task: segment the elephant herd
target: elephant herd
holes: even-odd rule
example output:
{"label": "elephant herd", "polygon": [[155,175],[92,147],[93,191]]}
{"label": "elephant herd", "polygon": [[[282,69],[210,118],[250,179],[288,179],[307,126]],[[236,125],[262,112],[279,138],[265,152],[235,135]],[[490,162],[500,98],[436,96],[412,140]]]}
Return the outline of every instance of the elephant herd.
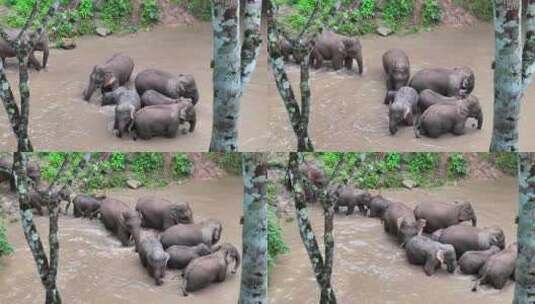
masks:
{"label": "elephant herd", "polygon": [[[413,126],[416,138],[423,135],[433,138],[437,138],[446,133],[461,135],[465,133],[466,123],[469,118],[477,119],[477,128],[481,129],[483,121],[483,113],[478,98],[470,94],[474,90],[475,80],[474,72],[469,67],[441,68],[428,68],[420,70],[411,77],[409,57],[402,49],[391,49],[384,53],[382,58],[387,90],[384,102],[388,107],[389,130],[391,135],[395,135],[401,126]],[[325,29],[317,38],[312,41],[313,46],[310,55],[310,64],[317,69],[321,68],[325,61],[331,61],[333,68],[338,70],[344,67],[351,71],[353,61],[356,60],[359,68],[359,74],[363,75],[364,67],[362,56],[362,46],[359,39],[337,34]],[[302,61],[303,55],[294,50],[290,42],[283,37],[280,37],[280,51],[285,61],[289,62],[291,58],[298,63]]]}
{"label": "elephant herd", "polygon": [[[449,273],[454,273],[458,266],[461,273],[477,276],[477,280],[472,289],[475,292],[480,284],[486,284],[498,289],[502,289],[511,277],[514,281],[515,264],[517,253],[517,242],[506,245],[504,231],[499,226],[477,227],[477,215],[470,202],[456,201],[451,203],[443,202],[419,202],[414,209],[401,202],[392,201],[380,195],[374,196],[365,190],[359,189],[351,184],[341,184],[327,187],[328,198],[334,203],[334,209],[337,214],[344,208],[347,216],[352,215],[356,209],[363,215],[380,219],[384,226],[384,231],[395,238],[405,250],[408,262],[414,265],[423,265],[424,271],[429,277],[444,266]],[[325,176],[317,166],[308,163],[299,167],[305,178],[318,187],[325,187]],[[305,194],[306,199],[311,202],[315,199],[311,197],[313,190],[307,190]],[[465,221],[470,221],[472,225],[465,225]]]}

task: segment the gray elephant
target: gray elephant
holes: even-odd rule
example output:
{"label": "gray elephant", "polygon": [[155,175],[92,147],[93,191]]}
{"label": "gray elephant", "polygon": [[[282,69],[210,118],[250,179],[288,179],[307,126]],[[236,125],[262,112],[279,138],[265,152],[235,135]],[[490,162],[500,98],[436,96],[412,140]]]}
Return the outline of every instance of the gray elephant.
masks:
{"label": "gray elephant", "polygon": [[171,98],[176,98],[183,97],[191,99],[194,106],[197,103],[199,98],[199,94],[196,83],[193,76],[188,74],[182,74],[174,75],[164,71],[153,69],[147,69],[137,75],[135,81],[135,86],[138,93],[141,97],[148,90],[154,90]]}
{"label": "gray elephant", "polygon": [[196,112],[192,103],[187,100],[181,100],[181,102],[173,104],[164,104],[144,107],[135,113],[134,120],[134,141],[138,138],[148,140],[156,136],[161,136],[169,138],[176,138],[180,126],[188,122],[189,126],[188,132],[194,132],[197,121]]}
{"label": "gray elephant", "polygon": [[44,215],[46,210],[47,210],[48,203],[45,201],[45,197],[38,191],[34,189],[30,189],[28,192],[28,202],[32,209],[34,209],[38,215],[42,216]]}
{"label": "gray elephant", "polygon": [[[15,182],[13,178],[12,171],[13,163],[11,159],[5,158],[0,158],[0,183],[7,181],[9,181],[10,185],[10,190],[15,192]],[[40,182],[41,170],[39,162],[35,161],[29,161],[27,164],[27,175],[32,183],[37,186]]]}
{"label": "gray elephant", "polygon": [[511,244],[505,249],[500,252],[493,255],[488,259],[482,267],[479,272],[480,277],[473,286],[472,291],[477,291],[480,284],[490,285],[497,289],[502,289],[510,278],[514,280],[515,269],[518,250],[517,242]]}
{"label": "gray elephant", "polygon": [[141,107],[141,101],[139,96],[135,90],[130,90],[124,87],[120,87],[113,91],[114,92],[105,93],[103,100],[109,101],[114,100],[116,103],[114,119],[114,125],[113,129],[117,137],[121,138],[125,134],[129,134],[133,128],[135,114]]}
{"label": "gray elephant", "polygon": [[296,50],[294,50],[290,42],[290,41],[281,35],[279,35],[279,44],[281,55],[282,55],[285,62],[285,63],[289,63],[292,58],[295,63],[299,64],[303,61],[303,56],[299,54]]}
{"label": "gray elephant", "polygon": [[417,92],[413,88],[409,87],[401,87],[396,93],[393,102],[389,106],[389,111],[388,115],[389,119],[389,129],[391,134],[393,135],[397,133],[399,126],[403,125],[408,126],[412,126],[415,118],[418,113],[418,102],[419,96]]}
{"label": "gray elephant", "polygon": [[322,67],[324,60],[331,60],[334,69],[339,70],[344,66],[349,70],[353,69],[352,68],[354,58],[357,62],[359,70],[359,74],[363,74],[364,69],[362,55],[362,47],[358,38],[353,38],[337,34],[328,30],[324,30],[314,42],[314,46],[310,56],[310,62],[314,68],[318,69]]}
{"label": "gray elephant", "polygon": [[154,278],[156,285],[162,285],[166,272],[167,264],[171,256],[163,249],[162,245],[159,240],[153,237],[146,237],[141,240],[136,240],[136,248],[141,262],[144,268],[146,268],[150,276]]}
{"label": "gray elephant", "polygon": [[214,248],[214,252],[208,255],[197,258],[190,262],[183,272],[183,280],[182,291],[184,296],[187,296],[189,292],[193,292],[206,287],[213,283],[226,281],[228,268],[233,264],[235,265],[231,269],[232,274],[236,273],[240,265],[240,255],[238,250],[232,245],[228,243],[225,243]]}
{"label": "gray elephant", "polygon": [[416,220],[413,213],[413,210],[404,204],[399,202],[391,202],[384,212],[383,218],[384,230],[398,239],[401,244],[405,244],[410,238],[421,233],[425,225],[425,220]]}
{"label": "gray elephant", "polygon": [[483,122],[483,113],[478,99],[475,96],[471,95],[464,99],[460,100],[455,104],[444,104],[444,103],[432,105],[420,116],[419,116],[414,125],[415,135],[418,139],[422,134],[433,138],[437,138],[446,133],[452,133],[456,135],[463,135],[465,132],[466,122],[469,118],[473,118],[477,120],[477,128],[481,130]]}
{"label": "gray elephant", "polygon": [[390,100],[393,95],[389,92],[394,92],[399,90],[403,87],[407,86],[410,79],[410,66],[409,59],[406,53],[400,49],[393,48],[384,53],[382,58],[384,71],[386,75],[386,85],[387,93],[385,97],[384,104],[390,104]]}
{"label": "gray elephant", "polygon": [[193,260],[202,256],[205,256],[212,253],[211,249],[203,243],[193,246],[174,245],[166,249],[166,251],[170,257],[167,264],[167,268],[178,269],[183,269]]}
{"label": "gray elephant", "polygon": [[174,203],[168,200],[152,197],[143,197],[137,200],[135,209],[142,215],[142,226],[145,227],[161,230],[165,230],[174,225],[179,224],[188,224],[193,223],[193,215],[189,203]]}
{"label": "gray elephant", "polygon": [[195,224],[180,224],[174,225],[165,230],[161,235],[161,241],[164,247],[167,248],[174,245],[195,246],[202,243],[210,247],[214,245],[220,240],[222,231],[222,223],[216,220],[208,220]]}
{"label": "gray elephant", "polygon": [[95,90],[100,89],[104,96],[104,93],[113,91],[119,87],[124,85],[129,81],[134,68],[134,62],[131,57],[123,53],[115,54],[103,64],[94,66],[89,78],[89,82],[88,87],[83,91],[84,100],[89,101]]}
{"label": "gray elephant", "polygon": [[176,98],[171,98],[164,95],[154,90],[148,90],[144,92],[144,93],[141,97],[141,101],[142,107],[157,105],[164,104],[174,104],[188,101],[192,103],[191,99],[182,97]]}
{"label": "gray elephant", "polygon": [[458,262],[459,266],[461,272],[465,274],[478,274],[480,269],[491,256],[501,251],[497,246],[491,246],[489,249],[480,251],[468,251],[463,254],[460,258]]}
{"label": "gray elephant", "polygon": [[474,210],[470,202],[462,201],[455,201],[453,204],[441,202],[422,202],[418,203],[414,210],[414,214],[417,220],[421,218],[426,220],[426,226],[424,231],[428,233],[432,233],[437,230],[461,223],[465,221],[471,221],[474,228],[477,224],[477,218]]}
{"label": "gray elephant", "polygon": [[435,241],[425,236],[415,236],[408,240],[405,246],[407,257],[410,264],[417,265],[424,265],[424,270],[427,275],[432,276],[444,263],[447,267],[448,272],[453,273],[456,268],[456,253],[453,246]]}
{"label": "gray elephant", "polygon": [[386,209],[390,206],[391,202],[380,195],[373,197],[369,205],[369,211],[368,216],[371,217],[383,218]]}
{"label": "gray elephant", "polygon": [[338,199],[335,202],[334,209],[336,213],[340,213],[340,207],[345,207],[347,210],[345,215],[350,215],[354,213],[355,206],[356,208],[357,206],[361,214],[366,214],[370,204],[372,197],[368,191],[364,190],[358,189],[353,185],[349,184],[338,188],[336,191],[338,193],[335,195]]}
{"label": "gray elephant", "polygon": [[[29,54],[28,61],[29,66],[33,66],[37,70],[46,68],[49,55],[48,37],[45,31],[37,41],[33,49]],[[5,58],[11,58],[16,57],[16,53],[14,49],[4,40],[0,37],[0,59],[4,65],[5,63]],[[5,31],[9,39],[13,41],[20,33],[20,29],[7,29]],[[21,42],[22,45],[26,45],[30,40],[30,38],[36,33],[31,31],[26,31],[23,36]],[[43,53],[42,66],[39,62],[35,56],[35,51],[42,51]]]}
{"label": "gray elephant", "polygon": [[[83,194],[77,194],[72,201],[73,207],[73,213],[74,217],[86,217],[93,218],[97,216],[100,210],[101,203],[104,198],[100,199],[94,197],[89,195]],[[67,213],[70,205],[70,201],[66,206],[65,213]]]}
{"label": "gray elephant", "polygon": [[445,104],[456,105],[459,100],[459,97],[450,97],[444,96],[429,89],[426,89],[419,93],[419,97],[418,106],[421,113],[425,112],[425,110],[433,105],[438,104]]}
{"label": "gray elephant", "polygon": [[[299,170],[303,177],[305,179],[319,190],[327,186],[328,181],[326,176],[324,172],[320,167],[315,164],[311,162],[306,161],[299,166]],[[305,195],[305,200],[310,203],[316,202],[318,198],[318,193],[311,187],[305,185],[304,189]]]}
{"label": "gray elephant", "polygon": [[459,97],[463,98],[469,95],[473,91],[475,84],[475,78],[473,70],[468,67],[463,66],[459,67],[456,67],[452,69],[440,68],[433,68],[423,69],[414,74],[408,85],[420,92],[426,89],[430,89],[442,95],[452,97]]}
{"label": "gray elephant", "polygon": [[442,229],[438,230],[433,233],[432,238],[442,243],[450,244],[454,246],[459,257],[468,251],[487,250],[493,246],[497,246],[502,250],[505,246],[505,236],[502,229],[497,226],[492,226],[481,228],[458,224]]}
{"label": "gray elephant", "polygon": [[124,247],[130,245],[131,240],[139,239],[141,220],[140,214],[136,211],[128,207],[124,202],[115,199],[107,198],[102,201],[100,208],[101,220],[106,228],[116,235]]}

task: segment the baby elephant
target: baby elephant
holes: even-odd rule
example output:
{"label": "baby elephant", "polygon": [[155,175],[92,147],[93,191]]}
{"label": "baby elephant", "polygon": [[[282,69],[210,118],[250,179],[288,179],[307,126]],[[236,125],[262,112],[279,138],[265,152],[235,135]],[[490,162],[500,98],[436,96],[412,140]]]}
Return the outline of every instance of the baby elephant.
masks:
{"label": "baby elephant", "polygon": [[450,245],[437,242],[425,236],[415,236],[406,242],[406,252],[409,263],[415,265],[424,265],[424,270],[427,275],[431,276],[444,264],[446,264],[448,272],[453,273],[456,268],[456,253],[454,247]]}
{"label": "baby elephant", "polygon": [[[98,199],[88,195],[82,194],[78,194],[73,200],[73,213],[74,217],[87,217],[92,218],[96,217],[99,212],[102,201],[101,199]],[[66,208],[65,212],[67,213],[70,205],[70,202]]]}
{"label": "baby elephant", "polygon": [[460,98],[454,97],[450,97],[444,96],[429,89],[426,89],[419,93],[419,99],[418,106],[421,113],[425,112],[425,110],[435,104],[446,104],[455,105]]}
{"label": "baby elephant", "polygon": [[391,202],[380,195],[373,197],[369,205],[369,211],[368,215],[369,217],[373,217],[382,218],[386,209],[390,206]]}
{"label": "baby elephant", "polygon": [[384,212],[383,219],[384,228],[385,232],[390,234],[397,238],[400,243],[404,244],[411,238],[416,235],[420,234],[425,226],[425,220],[422,219],[417,221],[414,216],[412,209],[404,204],[399,202],[391,202]]}
{"label": "baby elephant", "polygon": [[154,90],[146,90],[141,97],[141,101],[142,107],[164,104],[174,104],[183,102],[187,101],[192,102],[191,99],[186,98],[182,97],[176,98],[171,98]]}
{"label": "baby elephant", "polygon": [[472,291],[477,291],[480,284],[487,284],[492,286],[497,289],[502,289],[510,278],[514,279],[515,267],[517,256],[517,252],[518,248],[516,242],[509,245],[507,248],[496,254],[491,256],[485,263],[479,272],[480,277],[473,286]]}
{"label": "baby elephant", "polygon": [[168,97],[173,98],[185,97],[191,99],[193,106],[197,103],[199,98],[199,94],[196,83],[193,76],[188,74],[182,74],[174,75],[164,71],[153,69],[147,69],[137,75],[135,81],[135,86],[138,93],[141,97],[148,90],[154,90]]}
{"label": "baby elephant", "polygon": [[236,273],[240,265],[240,255],[236,247],[228,243],[224,243],[223,245],[217,246],[212,254],[197,258],[190,262],[183,272],[183,282],[182,291],[184,296],[187,296],[189,292],[195,291],[206,287],[215,282],[222,282],[226,279],[228,270],[233,263],[234,267],[230,270],[232,274]]}
{"label": "baby elephant", "polygon": [[179,126],[189,122],[189,132],[193,132],[196,125],[196,113],[192,103],[191,102],[184,100],[182,102],[173,104],[164,104],[144,107],[135,114],[134,125],[135,132],[134,137],[134,141],[138,137],[145,140],[148,140],[155,136],[161,136],[169,138],[173,138],[177,136]]}
{"label": "baby elephant", "polygon": [[191,247],[192,246],[175,245],[168,248],[166,250],[170,257],[167,263],[168,268],[178,269],[182,269],[186,267],[193,260],[199,257],[207,255],[211,253],[210,247],[202,243],[198,245]]}
{"label": "baby elephant", "polygon": [[335,196],[337,197],[334,208],[336,213],[339,213],[341,207],[347,207],[346,215],[350,215],[354,213],[355,206],[356,208],[357,206],[361,214],[366,214],[369,205],[372,198],[369,192],[365,190],[358,189],[353,185],[346,185],[336,190]]}
{"label": "baby elephant", "polygon": [[127,83],[130,78],[134,68],[134,60],[129,56],[122,53],[115,54],[102,65],[96,65],[90,74],[88,87],[83,91],[84,100],[89,101],[95,90],[100,89],[103,94],[106,92],[110,92]]}
{"label": "baby elephant", "polygon": [[474,228],[477,224],[477,218],[470,202],[461,202],[455,201],[454,204],[439,202],[422,202],[418,204],[414,210],[414,214],[417,219],[424,218],[427,222],[425,232],[431,233],[439,229],[446,228],[450,226],[458,224],[464,221],[471,221]]}
{"label": "baby elephant", "polygon": [[502,249],[505,247],[505,236],[502,229],[497,226],[493,226],[482,228],[459,224],[458,225],[454,225],[447,228],[438,230],[433,233],[432,238],[442,243],[453,245],[458,255],[461,256],[467,251],[484,250],[491,248],[492,246],[496,246]]}
{"label": "baby elephant", "polygon": [[172,226],[165,230],[161,235],[161,241],[165,249],[166,248],[175,245],[195,246],[202,243],[210,247],[216,244],[220,239],[222,231],[222,224],[216,220],[208,220],[197,224],[180,224]]}
{"label": "baby elephant", "polygon": [[385,98],[385,104],[390,104],[389,96],[391,96],[391,92],[397,91],[408,84],[410,77],[410,68],[409,59],[406,53],[399,49],[391,49],[384,53],[382,58],[383,62],[384,71],[386,75],[386,84],[387,94]]}
{"label": "baby elephant", "polygon": [[418,139],[423,134],[433,138],[437,138],[446,133],[452,133],[456,135],[463,135],[465,132],[465,126],[468,118],[473,118],[477,120],[477,128],[481,129],[483,122],[483,113],[478,99],[474,96],[470,95],[464,99],[459,100],[455,104],[441,103],[430,106],[416,121],[415,126],[414,124],[415,135]]}
{"label": "baby elephant", "polygon": [[434,68],[422,69],[415,74],[410,81],[409,85],[419,92],[421,92],[426,89],[430,89],[442,95],[452,97],[459,97],[463,98],[469,95],[473,91],[475,84],[475,78],[473,70],[468,67],[462,66],[460,67],[456,67],[452,69],[440,68]]}
{"label": "baby elephant", "polygon": [[141,107],[141,103],[139,95],[134,90],[130,90],[124,87],[120,87],[112,92],[106,93],[103,98],[103,103],[112,104],[112,101],[116,103],[115,112],[114,126],[113,128],[116,133],[116,136],[120,138],[126,133],[127,134],[131,132],[134,124],[134,115]]}
{"label": "baby elephant", "polygon": [[395,95],[394,100],[389,107],[389,129],[391,134],[393,135],[397,132],[400,125],[412,126],[414,122],[414,119],[418,112],[418,104],[419,96],[416,90],[410,87],[401,87]]}
{"label": "baby elephant", "polygon": [[496,247],[497,246],[493,246],[487,250],[479,251],[468,251],[463,254],[460,258],[458,263],[460,267],[461,272],[465,274],[477,274],[481,268],[490,257],[496,253],[500,252],[500,248]]}
{"label": "baby elephant", "polygon": [[156,285],[163,285],[163,278],[165,277],[167,264],[170,257],[170,254],[165,251],[164,250],[159,240],[153,237],[147,237],[136,243],[136,248],[140,259],[142,264],[148,271],[151,277],[154,277]]}
{"label": "baby elephant", "polygon": [[141,226],[161,230],[165,230],[174,225],[181,223],[188,224],[193,222],[193,216],[192,211],[188,203],[175,203],[165,199],[161,199],[153,197],[143,197],[137,200],[135,210],[141,214],[142,221]]}

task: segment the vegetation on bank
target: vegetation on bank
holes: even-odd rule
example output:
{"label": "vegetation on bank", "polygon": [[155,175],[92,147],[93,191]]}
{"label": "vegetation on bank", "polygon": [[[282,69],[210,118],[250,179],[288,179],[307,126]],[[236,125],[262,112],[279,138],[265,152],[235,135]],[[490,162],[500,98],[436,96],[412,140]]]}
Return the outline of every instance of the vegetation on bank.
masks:
{"label": "vegetation on bank", "polygon": [[13,249],[9,243],[8,244],[7,235],[6,229],[3,221],[0,217],[0,257],[11,254],[13,251]]}
{"label": "vegetation on bank", "polygon": [[480,19],[488,22],[492,21],[493,17],[493,7],[492,0],[453,0],[453,3],[464,8],[473,15]]}

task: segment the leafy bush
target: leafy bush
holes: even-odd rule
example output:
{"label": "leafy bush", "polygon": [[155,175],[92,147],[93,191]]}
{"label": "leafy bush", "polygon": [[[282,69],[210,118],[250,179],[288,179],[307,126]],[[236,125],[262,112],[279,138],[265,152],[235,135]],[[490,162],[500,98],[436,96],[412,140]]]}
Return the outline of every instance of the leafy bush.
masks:
{"label": "leafy bush", "polygon": [[414,0],[385,0],[383,7],[383,17],[388,26],[394,30],[399,29],[403,25],[407,23],[412,15],[414,10]]}
{"label": "leafy bush", "polygon": [[268,223],[268,263],[270,267],[273,266],[274,261],[278,255],[287,253],[289,249],[282,236],[282,229],[280,225],[280,222],[275,212],[274,207],[268,205],[268,211],[267,215]]}
{"label": "leafy bush", "polygon": [[227,172],[234,175],[242,175],[242,161],[240,153],[226,152],[212,152],[208,153],[208,157],[214,161],[219,167],[223,169]]}
{"label": "leafy bush", "polygon": [[467,175],[467,163],[462,153],[453,153],[449,155],[448,160],[448,165],[447,169],[449,178],[456,178],[463,177]]}
{"label": "leafy bush", "polygon": [[92,17],[93,17],[94,8],[93,4],[93,0],[81,0],[79,6],[79,16],[83,19],[88,19]]}
{"label": "leafy bush", "polygon": [[192,163],[191,161],[185,153],[177,153],[173,158],[173,174],[175,178],[182,178],[190,175],[192,170]]}
{"label": "leafy bush", "polygon": [[204,21],[208,21],[211,20],[212,15],[211,8],[211,1],[209,0],[192,0],[187,4],[187,8],[190,13],[194,16]]}
{"label": "leafy bush", "polygon": [[136,177],[140,180],[145,184],[157,183],[158,179],[157,176],[159,172],[161,172],[164,166],[164,159],[162,153],[150,152],[143,152],[139,153],[133,153],[131,164],[131,168]]}
{"label": "leafy bush", "polygon": [[442,9],[440,5],[437,0],[425,0],[425,1],[422,8],[422,15],[423,25],[425,26],[429,26],[440,23],[442,20]]}
{"label": "leafy bush", "polygon": [[472,14],[482,20],[487,21],[492,21],[493,17],[493,5],[491,0],[453,0],[453,3],[466,9]]}
{"label": "leafy bush", "polygon": [[142,10],[142,22],[145,24],[152,24],[158,22],[160,18],[160,10],[156,1],[157,0],[145,0],[143,1]]}
{"label": "leafy bush", "polygon": [[13,249],[12,247],[9,243],[7,239],[7,233],[6,229],[2,220],[0,220],[0,257],[3,256],[13,253]]}
{"label": "leafy bush", "polygon": [[116,31],[120,25],[125,23],[132,12],[133,8],[132,0],[106,0],[101,9],[102,19],[112,30]]}
{"label": "leafy bush", "polygon": [[498,152],[494,154],[495,156],[495,163],[498,169],[507,174],[512,176],[516,176],[517,175],[518,167],[518,156],[516,153],[512,152]]}

